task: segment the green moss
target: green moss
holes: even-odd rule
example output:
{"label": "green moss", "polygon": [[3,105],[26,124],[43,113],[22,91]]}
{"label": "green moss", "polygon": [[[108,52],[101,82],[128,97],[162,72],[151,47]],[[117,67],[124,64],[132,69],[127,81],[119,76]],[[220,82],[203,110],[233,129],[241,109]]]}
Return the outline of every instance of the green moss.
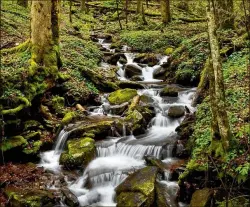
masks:
{"label": "green moss", "polygon": [[41,135],[41,132],[32,132],[27,135],[23,137],[27,140],[32,139],[39,139]]}
{"label": "green moss", "polygon": [[27,98],[23,97],[18,97],[17,100],[18,100],[23,103],[21,104],[17,107],[12,109],[2,110],[1,113],[2,115],[6,115],[7,114],[12,115],[17,113],[22,110],[22,109],[30,106],[31,104]]}
{"label": "green moss", "polygon": [[9,202],[10,206],[17,207],[24,206],[29,207],[54,206],[53,196],[51,192],[47,191],[40,190],[34,189],[32,187],[32,190],[26,189],[17,188],[13,187],[7,187],[4,191],[8,198],[9,198]]}
{"label": "green moss", "polygon": [[39,122],[35,120],[29,120],[25,122],[24,125],[24,131],[31,129],[37,128],[42,129],[43,129],[43,127],[40,122]]}
{"label": "green moss", "polygon": [[67,151],[62,153],[60,157],[60,164],[61,164],[67,167],[74,168],[85,166],[95,157],[95,142],[93,139],[89,138],[79,138],[81,139],[77,139],[69,140],[67,143]]}
{"label": "green moss", "polygon": [[73,121],[74,118],[76,118],[76,113],[74,112],[68,112],[68,114],[67,112],[61,122],[63,125],[66,125]]}
{"label": "green moss", "polygon": [[111,104],[116,105],[131,101],[133,97],[137,95],[137,91],[134,89],[121,89],[119,90],[118,90],[114,92],[113,92],[109,95],[108,99]]}
{"label": "green moss", "polygon": [[147,207],[147,197],[141,193],[139,192],[121,192],[117,197],[117,207],[125,207],[123,206],[130,207]]}
{"label": "green moss", "polygon": [[51,101],[52,101],[52,107],[55,111],[55,112],[59,114],[63,114],[64,110],[65,100],[63,97],[58,96],[54,96]]}
{"label": "green moss", "polygon": [[39,152],[40,148],[43,144],[43,142],[39,140],[34,142],[31,144],[33,145],[25,148],[24,148],[23,152],[26,154],[37,154]]}
{"label": "green moss", "polygon": [[15,137],[10,137],[5,140],[1,143],[0,147],[3,152],[7,151],[13,148],[26,146],[28,143],[26,139],[25,140],[23,136],[13,136]]}
{"label": "green moss", "polygon": [[174,49],[170,47],[166,49],[165,52],[166,55],[171,55],[173,53]]}
{"label": "green moss", "polygon": [[167,87],[169,86],[165,87],[162,91],[161,89],[160,94],[162,96],[166,96],[177,97],[178,95],[178,89],[177,89],[173,87]]}
{"label": "green moss", "polygon": [[199,206],[200,207],[204,207],[209,206],[210,202],[210,200],[213,194],[213,190],[212,190],[208,188],[203,188],[205,189],[197,190],[195,191],[192,197],[191,204],[190,202],[190,207],[195,207]]}

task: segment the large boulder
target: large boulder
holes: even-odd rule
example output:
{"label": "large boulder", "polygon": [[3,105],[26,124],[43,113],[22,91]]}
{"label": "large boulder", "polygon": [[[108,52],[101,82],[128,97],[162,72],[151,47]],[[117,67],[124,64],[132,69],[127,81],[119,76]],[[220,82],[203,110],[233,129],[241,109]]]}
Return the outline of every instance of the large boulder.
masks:
{"label": "large boulder", "polygon": [[135,63],[130,63],[125,65],[125,70],[124,68],[125,72],[125,76],[128,78],[130,78],[136,75],[142,75],[142,67],[141,67]]}
{"label": "large boulder", "polygon": [[118,64],[117,63],[120,59],[121,58],[126,58],[124,54],[122,53],[117,53],[115,54],[114,54],[105,58],[107,62],[108,63],[114,65]]}
{"label": "large boulder", "polygon": [[167,114],[169,117],[176,118],[182,117],[185,113],[185,107],[183,106],[172,106],[168,109],[168,113]]}
{"label": "large boulder", "polygon": [[174,87],[171,87],[167,86],[160,91],[160,96],[167,96],[174,97],[178,97],[178,89]]}
{"label": "large boulder", "polygon": [[156,65],[159,61],[157,56],[159,55],[155,54],[151,53],[152,54],[144,53],[140,53],[139,55],[138,53],[134,60],[136,62],[138,62],[144,64],[148,64],[146,65],[152,66]]}
{"label": "large boulder", "polygon": [[67,150],[61,154],[60,159],[60,164],[63,165],[68,168],[74,168],[83,167],[87,165],[90,161],[94,159],[95,155],[95,142],[93,139],[89,138],[79,138],[81,139],[77,139],[69,140],[67,143]]}
{"label": "large boulder", "polygon": [[131,89],[127,88],[128,89],[122,89],[115,91],[111,93],[110,94],[108,97],[108,102],[109,100],[110,104],[114,105],[118,105],[126,102],[130,102],[133,98],[133,97],[137,95],[137,91],[135,89]]}
{"label": "large boulder", "polygon": [[13,187],[8,187],[6,188],[5,188],[4,192],[9,201],[7,206],[18,207],[40,207],[42,206],[47,207],[51,207],[56,206],[55,198],[52,192],[48,191],[49,190],[43,191],[45,190],[23,188]]}
{"label": "large boulder", "polygon": [[210,202],[213,194],[213,190],[208,188],[203,188],[205,189],[196,190],[192,196],[191,203],[190,202],[190,207],[198,207],[196,206],[202,207],[206,207],[210,206]]}
{"label": "large boulder", "polygon": [[116,188],[117,198],[117,205],[118,207],[127,206],[149,207],[153,204],[154,200],[155,192],[155,183],[158,171],[158,167],[153,167],[149,166],[151,167],[146,167],[142,169],[140,169],[134,173],[130,175]]}
{"label": "large boulder", "polygon": [[109,109],[111,112],[111,114],[120,115],[122,115],[124,112],[128,107],[129,103],[127,102],[124,103],[119,105],[114,105],[110,106],[110,109]]}
{"label": "large boulder", "polygon": [[179,136],[180,141],[181,140],[185,140],[189,139],[189,138],[192,134],[194,130],[195,116],[194,114],[187,114],[182,122],[175,130]]}
{"label": "large boulder", "polygon": [[144,132],[145,131],[144,124],[144,119],[142,114],[137,110],[134,110],[129,112],[125,119],[125,122],[127,122],[129,127],[129,131],[133,132],[135,134],[139,134]]}

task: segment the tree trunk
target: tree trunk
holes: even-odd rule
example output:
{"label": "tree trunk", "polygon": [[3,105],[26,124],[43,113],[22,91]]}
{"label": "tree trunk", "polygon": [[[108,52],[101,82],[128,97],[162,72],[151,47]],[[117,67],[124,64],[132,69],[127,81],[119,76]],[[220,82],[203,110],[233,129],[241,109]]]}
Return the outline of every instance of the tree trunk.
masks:
{"label": "tree trunk", "polygon": [[[217,121],[219,130],[219,134],[221,136],[215,139],[220,141],[222,144],[224,152],[228,149],[231,136],[230,128],[226,110],[225,97],[224,84],[223,77],[221,60],[220,55],[219,45],[217,36],[216,31],[217,26],[215,20],[214,9],[214,5],[212,1],[209,1],[209,5],[207,10],[208,26],[208,30],[210,46],[212,64],[213,72],[214,77],[212,77],[212,81],[211,84],[214,85],[212,90],[215,95],[213,99],[214,109],[215,113],[213,113],[213,116],[216,116]],[[213,81],[214,78],[214,82]]]}
{"label": "tree trunk", "polygon": [[87,13],[86,12],[86,0],[81,0],[81,12]]}
{"label": "tree trunk", "polygon": [[170,10],[170,1],[168,0],[160,0],[160,5],[162,20],[163,24],[165,25],[171,21]]}
{"label": "tree trunk", "polygon": [[40,72],[42,68],[47,77],[51,77],[54,79],[57,75],[58,71],[58,67],[60,67],[61,63],[59,52],[59,21],[58,17],[59,13],[59,0],[38,0],[32,1],[31,12],[31,50],[32,54],[30,71],[31,75],[35,75],[38,71]]}
{"label": "tree trunk", "polygon": [[219,24],[218,25],[220,29],[233,29],[234,27],[234,13],[233,15],[234,9],[233,4],[233,0],[212,0],[214,8],[216,8],[215,12],[216,16],[216,20]]}
{"label": "tree trunk", "polygon": [[143,0],[137,0],[137,14],[142,14],[143,12]]}
{"label": "tree trunk", "polygon": [[26,8],[28,5],[28,0],[17,0],[17,4]]}

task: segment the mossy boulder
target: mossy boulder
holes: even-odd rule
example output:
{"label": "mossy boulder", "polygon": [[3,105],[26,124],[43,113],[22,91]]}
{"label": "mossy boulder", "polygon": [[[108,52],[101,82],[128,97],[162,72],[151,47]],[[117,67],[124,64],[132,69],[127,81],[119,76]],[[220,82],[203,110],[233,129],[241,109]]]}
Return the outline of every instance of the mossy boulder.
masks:
{"label": "mossy boulder", "polygon": [[130,207],[146,207],[151,205],[148,202],[148,201],[147,197],[143,194],[139,192],[123,192],[118,195],[120,196],[117,196],[117,207],[125,207],[123,206]]}
{"label": "mossy boulder", "polygon": [[192,196],[191,203],[190,202],[190,207],[198,207],[196,206],[202,207],[206,207],[210,206],[210,201],[212,197],[213,193],[213,190],[208,188],[203,188],[205,189],[196,190]]}
{"label": "mossy boulder", "polygon": [[139,134],[144,132],[145,128],[144,130],[144,119],[142,114],[137,110],[134,110],[129,112],[125,119],[125,122],[127,122],[129,127],[129,130],[135,134]]}
{"label": "mossy boulder", "polygon": [[168,87],[168,86],[164,88],[160,91],[160,96],[167,96],[174,97],[178,97],[178,89],[174,87]]}
{"label": "mossy boulder", "polygon": [[95,156],[95,142],[93,139],[89,138],[79,138],[81,139],[77,139],[69,140],[67,143],[67,147],[66,151],[61,154],[60,159],[60,164],[66,166],[64,167],[72,168],[76,168],[86,166]]}
{"label": "mossy boulder", "polygon": [[138,53],[134,60],[136,62],[138,62],[144,64],[148,64],[149,66],[153,66],[157,64],[159,61],[157,55],[153,53],[140,53],[139,55]]}
{"label": "mossy boulder", "polygon": [[6,187],[4,191],[5,195],[7,196],[9,200],[9,204],[7,205],[14,207],[42,207],[40,206],[48,207],[52,207],[56,205],[55,199],[52,193],[52,192],[45,190],[47,191],[35,189],[26,189],[14,187]]}
{"label": "mossy boulder", "polygon": [[136,75],[142,75],[142,67],[141,67],[135,63],[128,63],[130,64],[126,64],[124,71],[125,69],[125,76],[128,78],[130,78]]}
{"label": "mossy boulder", "polygon": [[174,118],[178,118],[184,115],[185,113],[185,107],[183,106],[171,106],[168,110],[167,116],[168,115],[170,117]]}
{"label": "mossy boulder", "polygon": [[164,173],[167,169],[167,168],[166,164],[161,161],[161,160],[156,158],[156,157],[148,155],[149,156],[145,156],[145,160],[147,164],[147,165],[152,166],[154,166],[158,168],[161,173]]}
{"label": "mossy boulder", "polygon": [[66,113],[61,122],[63,125],[66,125],[73,121],[74,121],[74,120],[77,116],[76,112],[70,112]]}
{"label": "mossy boulder", "polygon": [[10,137],[3,141],[0,145],[1,151],[3,151],[4,152],[14,148],[20,147],[22,148],[26,146],[27,146],[28,143],[26,139],[22,136],[12,136],[14,137]]}
{"label": "mossy boulder", "polygon": [[158,79],[164,79],[164,76],[166,72],[168,69],[169,68],[158,66],[154,66],[153,77],[153,78]]}
{"label": "mossy boulder", "polygon": [[135,89],[131,89],[127,88],[126,89],[122,89],[115,91],[111,93],[110,94],[108,98],[108,101],[113,105],[117,105],[121,104],[125,102],[129,102],[131,101],[133,97],[137,95],[137,91]]}
{"label": "mossy boulder", "polygon": [[154,201],[155,187],[155,183],[158,171],[158,167],[153,167],[149,166],[151,167],[146,167],[142,169],[140,169],[134,173],[130,175],[116,188],[117,198],[117,206],[141,206],[148,207],[152,205]]}
{"label": "mossy boulder", "polygon": [[189,138],[192,134],[194,130],[195,119],[195,115],[193,114],[187,114],[182,122],[175,130],[179,136],[179,138],[180,140],[189,139]]}
{"label": "mossy boulder", "polygon": [[140,101],[145,104],[152,104],[154,101],[155,100],[151,97],[147,95],[141,95],[140,97]]}

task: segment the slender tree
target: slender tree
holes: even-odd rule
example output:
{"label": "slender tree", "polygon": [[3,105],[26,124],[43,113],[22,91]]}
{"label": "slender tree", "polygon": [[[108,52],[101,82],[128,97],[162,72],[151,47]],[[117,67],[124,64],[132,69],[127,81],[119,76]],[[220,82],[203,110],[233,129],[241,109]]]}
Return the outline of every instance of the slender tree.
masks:
{"label": "slender tree", "polygon": [[160,5],[162,20],[163,24],[165,25],[171,21],[170,8],[170,1],[168,0],[160,0]]}
{"label": "slender tree", "polygon": [[217,10],[214,10],[215,14],[216,22],[218,22],[218,25],[220,29],[233,29],[234,27],[234,14],[233,16],[234,9],[233,0],[212,0],[213,6]]}
{"label": "slender tree", "polygon": [[208,0],[209,4],[207,10],[208,25],[208,29],[210,48],[211,54],[210,54],[212,62],[210,67],[212,68],[210,75],[210,94],[211,108],[213,117],[212,126],[213,130],[212,137],[212,151],[216,151],[216,154],[221,156],[227,151],[231,137],[230,127],[226,110],[224,85],[222,69],[222,65],[220,56],[220,52],[218,40],[216,31],[218,27],[217,28],[214,10],[215,12],[214,4],[212,0]]}
{"label": "slender tree", "polygon": [[136,9],[137,13],[138,14],[142,14],[143,12],[143,0],[137,0],[137,11]]}
{"label": "slender tree", "polygon": [[17,4],[21,6],[26,7],[28,6],[28,0],[17,0]]}

